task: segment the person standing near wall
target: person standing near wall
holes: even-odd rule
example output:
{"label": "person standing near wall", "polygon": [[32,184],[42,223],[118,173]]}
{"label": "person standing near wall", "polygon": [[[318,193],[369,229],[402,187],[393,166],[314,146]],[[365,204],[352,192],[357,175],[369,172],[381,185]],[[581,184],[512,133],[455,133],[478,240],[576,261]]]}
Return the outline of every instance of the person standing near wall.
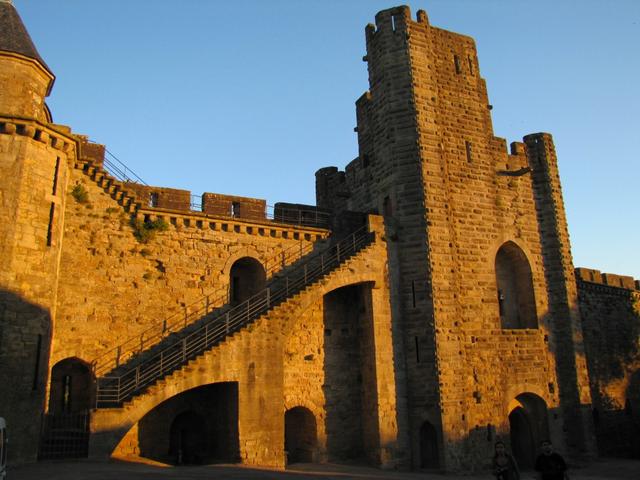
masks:
{"label": "person standing near wall", "polygon": [[494,449],[495,451],[493,459],[493,472],[497,480],[520,480],[520,475],[516,460],[514,458],[511,454],[507,453],[505,444],[499,440],[495,444]]}
{"label": "person standing near wall", "polygon": [[562,456],[554,452],[552,444],[550,441],[546,440],[540,443],[542,452],[538,455],[535,465],[535,469],[539,474],[539,480],[563,480],[568,479],[566,472],[567,468],[566,464]]}

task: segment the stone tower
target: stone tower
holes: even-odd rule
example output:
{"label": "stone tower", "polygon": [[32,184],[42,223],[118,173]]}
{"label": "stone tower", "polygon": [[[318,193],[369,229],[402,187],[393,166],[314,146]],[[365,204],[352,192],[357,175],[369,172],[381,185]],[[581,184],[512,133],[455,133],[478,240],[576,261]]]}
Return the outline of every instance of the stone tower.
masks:
{"label": "stone tower", "polygon": [[497,436],[507,439],[525,467],[530,466],[535,443],[548,436],[566,453],[579,454],[593,451],[589,422],[583,415],[590,403],[587,374],[582,348],[571,254],[552,138],[547,134],[530,135],[507,150],[505,140],[494,136],[485,82],[481,77],[473,38],[431,27],[423,10],[413,22],[408,6],[378,12],[375,25],[366,26],[366,37],[370,90],[356,102],[359,155],[342,173],[332,166],[316,172],[318,207],[381,213],[385,216],[396,341],[399,423],[406,461],[416,467],[443,467],[449,470],[470,469],[482,463]]}
{"label": "stone tower", "polygon": [[31,460],[36,458],[41,415],[45,398],[49,356],[62,232],[64,204],[68,165],[75,151],[75,143],[66,129],[51,124],[51,117],[44,100],[53,85],[54,75],[39,55],[11,1],[1,0],[0,7],[0,194],[2,220],[0,224],[0,384],[0,416],[5,417],[12,432],[12,461]]}

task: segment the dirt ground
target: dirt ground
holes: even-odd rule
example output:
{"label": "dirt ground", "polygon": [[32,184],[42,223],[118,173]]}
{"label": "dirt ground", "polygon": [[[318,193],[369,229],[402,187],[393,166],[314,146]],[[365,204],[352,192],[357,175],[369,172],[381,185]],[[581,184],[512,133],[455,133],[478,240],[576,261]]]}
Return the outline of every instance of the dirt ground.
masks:
{"label": "dirt ground", "polygon": [[[494,479],[492,475],[455,475],[430,472],[402,472],[384,471],[367,467],[329,464],[294,464],[285,471],[278,471],[226,465],[175,467],[163,467],[114,461],[102,462],[82,460],[84,461],[45,462],[9,468],[7,480],[138,480],[161,479],[241,479],[330,480],[368,479],[385,480],[483,480]],[[640,480],[640,460],[600,459],[586,466],[572,468],[569,473],[572,480],[609,480],[613,479]],[[523,472],[522,480],[536,479],[534,472]]]}

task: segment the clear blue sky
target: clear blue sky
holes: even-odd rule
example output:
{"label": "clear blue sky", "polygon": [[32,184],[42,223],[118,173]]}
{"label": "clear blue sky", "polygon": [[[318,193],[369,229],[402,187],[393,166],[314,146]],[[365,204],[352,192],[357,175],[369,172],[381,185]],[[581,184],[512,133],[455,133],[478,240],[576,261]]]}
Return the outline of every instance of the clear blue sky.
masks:
{"label": "clear blue sky", "polygon": [[[198,195],[205,191],[264,198],[271,204],[282,201],[315,204],[314,172],[324,166],[342,167],[357,156],[354,101],[368,88],[363,27],[374,20],[375,12],[401,3],[372,0],[101,0],[13,0],[42,56],[58,77],[49,102],[55,120],[104,144],[149,184],[187,189]],[[482,77],[486,79],[492,104],[495,134],[510,142],[532,132],[547,131],[555,137],[575,264],[640,278],[640,202],[637,188],[640,177],[637,144],[640,139],[640,0],[419,0],[408,2],[414,12],[425,8],[433,25],[473,36],[477,43]]]}

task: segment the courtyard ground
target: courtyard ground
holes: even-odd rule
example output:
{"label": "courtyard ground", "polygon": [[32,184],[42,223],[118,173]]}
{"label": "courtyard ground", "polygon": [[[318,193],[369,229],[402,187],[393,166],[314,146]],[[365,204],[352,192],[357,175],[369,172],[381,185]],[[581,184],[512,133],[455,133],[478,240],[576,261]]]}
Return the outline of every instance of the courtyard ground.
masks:
{"label": "courtyard ground", "polygon": [[[13,480],[138,480],[161,479],[215,479],[314,480],[348,480],[352,479],[401,480],[487,480],[495,478],[489,474],[477,475],[455,475],[425,472],[404,472],[384,471],[366,467],[329,464],[296,464],[284,471],[279,471],[224,465],[177,467],[164,467],[113,461],[109,462],[85,461],[70,462],[43,462],[15,467],[8,472],[8,479]],[[640,460],[600,459],[587,466],[573,468],[569,471],[572,480],[610,480],[615,479],[640,480]],[[522,480],[535,479],[534,472],[523,472]]]}

